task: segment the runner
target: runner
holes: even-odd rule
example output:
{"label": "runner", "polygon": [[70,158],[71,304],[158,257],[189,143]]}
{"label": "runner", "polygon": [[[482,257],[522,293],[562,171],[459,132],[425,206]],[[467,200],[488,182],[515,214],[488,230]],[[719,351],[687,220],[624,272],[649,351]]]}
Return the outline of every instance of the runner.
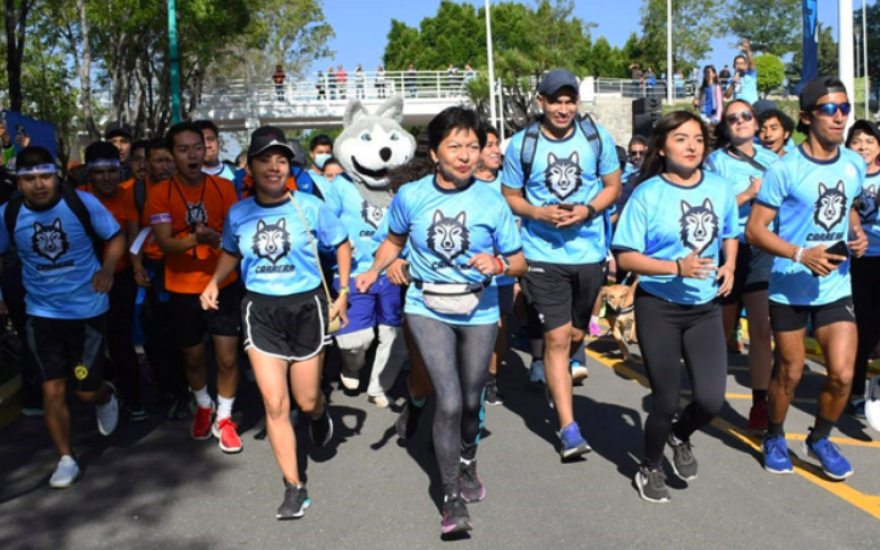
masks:
{"label": "runner", "polygon": [[205,160],[202,169],[203,173],[233,181],[235,177],[235,173],[231,167],[220,161],[220,156],[221,144],[219,136],[219,130],[212,120],[199,120],[194,123],[202,132],[205,142]]}
{"label": "runner", "polygon": [[[112,215],[91,195],[63,189],[51,154],[43,147],[31,146],[22,150],[16,157],[17,181],[22,194],[0,208],[0,254],[15,246],[22,264],[27,314],[27,341],[36,358],[42,386],[46,427],[61,458],[49,482],[51,488],[68,488],[79,478],[80,470],[71,445],[70,414],[66,401],[66,381],[73,373],[76,394],[81,401],[95,404],[99,433],[110,436],[118,425],[118,403],[111,386],[103,384],[105,314],[108,308],[107,293],[111,290],[115,265],[124,253],[125,239]],[[102,265],[96,253],[102,246],[106,254]],[[6,315],[7,311],[0,295],[0,313]]]}
{"label": "runner", "polygon": [[[830,479],[843,480],[853,473],[852,467],[828,437],[848,401],[856,353],[857,339],[850,278],[850,254],[860,257],[869,245],[853,203],[861,194],[866,169],[864,159],[854,152],[840,147],[851,107],[844,84],[836,77],[819,77],[806,84],[799,96],[801,112],[797,129],[809,137],[798,149],[784,157],[767,171],[746,227],[746,237],[751,244],[775,256],[769,285],[771,322],[777,353],[777,363],[769,389],[769,428],[762,445],[765,469],[772,474],[793,473],[783,426],[787,411],[803,372],[805,356],[804,338],[809,321],[824,354],[827,376],[820,394],[816,422],[804,444],[804,452],[819,459],[823,470]],[[857,238],[846,243],[850,232]]]}
{"label": "runner", "polygon": [[726,106],[720,123],[716,128],[716,149],[706,160],[706,169],[716,173],[728,182],[735,196],[739,211],[739,228],[740,244],[736,261],[736,269],[732,291],[722,299],[725,337],[729,340],[734,333],[742,308],[746,309],[749,338],[749,367],[752,393],[752,404],[746,428],[754,432],[763,432],[767,430],[766,400],[773,363],[769,314],[768,289],[773,257],[746,242],[743,233],[753,202],[758,193],[765,170],[779,159],[776,154],[754,143],[757,127],[757,118],[751,104],[737,99]]}
{"label": "runner", "polygon": [[[109,295],[106,336],[110,362],[105,369],[105,378],[118,382],[122,400],[131,421],[138,422],[146,420],[148,416],[143,407],[139,364],[132,340],[133,316],[137,294],[137,288],[128,254],[124,254],[115,267],[114,280]],[[128,221],[136,221],[136,213],[124,200],[124,190],[119,186],[120,171],[119,150],[109,142],[94,142],[85,149],[85,158],[88,171],[88,182],[77,190],[92,194],[112,215],[121,228],[127,228]]]}
{"label": "runner", "polygon": [[311,139],[309,143],[309,156],[311,160],[311,164],[308,170],[308,174],[312,179],[321,191],[326,196],[329,185],[329,180],[325,176],[324,169],[325,163],[333,157],[333,142],[331,138],[324,134],[319,134]]}
{"label": "runner", "polygon": [[428,143],[437,173],[403,187],[393,200],[389,213],[389,234],[378,250],[372,268],[357,278],[358,291],[365,292],[378,280],[380,274],[397,259],[409,239],[409,261],[413,279],[406,296],[406,318],[433,384],[437,401],[433,429],[433,440],[444,490],[444,516],[441,533],[448,534],[470,530],[472,526],[465,502],[474,502],[485,498],[485,489],[478,475],[475,456],[480,433],[481,401],[499,318],[497,287],[491,282],[495,275],[521,275],[525,270],[520,238],[510,211],[504,207],[504,199],[486,185],[476,185],[473,177],[486,137],[483,124],[476,112],[462,107],[449,107],[435,117],[428,126]]}
{"label": "runner", "polygon": [[301,518],[311,502],[299,474],[295,434],[290,419],[290,389],[299,409],[311,417],[310,434],[315,446],[325,446],[333,436],[333,423],[320,385],[325,345],[329,342],[328,323],[337,317],[346,325],[348,287],[342,287],[329,313],[315,241],[327,248],[335,248],[340,273],[347,276],[351,259],[351,248],[344,227],[318,198],[303,192],[291,192],[285,187],[294,153],[281,130],[266,126],[254,131],[248,151],[248,167],[254,178],[254,196],[230,208],[223,230],[223,251],[213,275],[201,296],[202,308],[218,312],[224,299],[221,285],[234,271],[239,262],[247,294],[241,304],[242,323],[245,331],[245,346],[266,408],[266,427],[274,455],[283,475],[286,496],[275,514],[277,519]]}
{"label": "runner", "polygon": [[131,160],[132,176],[135,180],[142,180],[146,178],[148,174],[148,170],[146,162],[146,149],[148,144],[148,140],[139,140],[132,143],[131,154]]}
{"label": "runner", "polygon": [[[652,390],[652,406],[644,427],[645,457],[634,479],[641,498],[652,502],[668,502],[669,494],[661,464],[666,443],[673,449],[673,470],[680,479],[689,481],[697,478],[697,462],[692,453],[691,435],[719,414],[724,404],[727,362],[718,297],[729,295],[733,285],[738,242],[736,202],[729,184],[720,177],[702,170],[701,165],[708,153],[709,130],[698,115],[681,110],[664,116],[655,128],[637,187],[619,219],[613,244],[621,268],[640,275],[635,301],[638,338]],[[683,359],[693,386],[693,399],[676,422],[675,417],[681,395],[681,365]]]}
{"label": "runner", "polygon": [[792,134],[794,130],[794,122],[782,111],[773,109],[759,113],[760,140],[762,145],[782,158],[789,150],[788,145]]}
{"label": "runner", "polygon": [[[220,284],[219,311],[204,312],[200,306],[199,296],[210,280],[220,255],[222,225],[229,208],[237,202],[234,188],[228,180],[205,174],[202,170],[205,146],[201,130],[192,122],[182,122],[169,129],[166,139],[177,166],[177,173],[170,179],[157,184],[149,194],[147,212],[159,247],[165,257],[165,285],[170,294],[169,307],[177,346],[182,353],[188,382],[198,404],[191,432],[192,439],[203,440],[215,435],[223,452],[236,453],[242,451],[242,444],[231,416],[239,379],[237,360],[240,325],[238,310],[240,302],[236,272],[232,272]],[[207,334],[212,335],[217,371],[217,387],[218,401],[214,420],[215,404],[208,392],[205,359]]]}
{"label": "runner", "polygon": [[561,456],[563,460],[575,458],[591,450],[574,419],[572,407],[572,382],[582,380],[587,374],[585,366],[571,371],[571,357],[582,344],[589,324],[592,307],[604,282],[610,224],[607,211],[621,194],[621,175],[614,142],[606,130],[587,120],[581,121],[577,115],[579,83],[567,70],[554,70],[545,75],[538,88],[537,100],[544,113],[539,122],[514,135],[505,156],[502,176],[503,192],[514,214],[521,217],[524,252],[529,261],[529,270],[521,282],[524,293],[537,312],[545,337],[544,363],[548,385],[560,422]]}
{"label": "runner", "polygon": [[104,140],[116,146],[120,153],[121,171],[120,179],[122,187],[126,187],[133,182],[133,176],[130,159],[131,155],[132,144],[134,140],[132,129],[128,124],[118,120],[107,125],[104,132]]}

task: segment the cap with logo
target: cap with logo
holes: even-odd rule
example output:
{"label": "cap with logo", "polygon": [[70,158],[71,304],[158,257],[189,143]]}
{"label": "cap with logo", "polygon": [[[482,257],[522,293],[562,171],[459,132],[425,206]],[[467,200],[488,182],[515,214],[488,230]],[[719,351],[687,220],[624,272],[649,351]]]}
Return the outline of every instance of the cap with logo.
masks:
{"label": "cap with logo", "polygon": [[837,77],[827,76],[821,76],[809,81],[800,92],[799,97],[799,102],[801,111],[807,111],[814,108],[821,97],[835,93],[847,93],[846,88]]}
{"label": "cap with logo", "polygon": [[126,138],[131,142],[133,139],[133,133],[131,127],[127,124],[121,121],[114,121],[107,126],[104,132],[104,139],[108,140],[114,137],[121,136]]}
{"label": "cap with logo", "polygon": [[554,95],[560,91],[563,87],[569,87],[579,94],[579,84],[577,79],[574,74],[567,70],[563,69],[555,69],[544,75],[538,87],[538,93],[544,96]]}
{"label": "cap with logo", "polygon": [[269,126],[263,126],[253,132],[247,154],[248,159],[252,158],[262,153],[272,147],[280,147],[291,160],[296,159],[296,153],[289,143],[280,129]]}

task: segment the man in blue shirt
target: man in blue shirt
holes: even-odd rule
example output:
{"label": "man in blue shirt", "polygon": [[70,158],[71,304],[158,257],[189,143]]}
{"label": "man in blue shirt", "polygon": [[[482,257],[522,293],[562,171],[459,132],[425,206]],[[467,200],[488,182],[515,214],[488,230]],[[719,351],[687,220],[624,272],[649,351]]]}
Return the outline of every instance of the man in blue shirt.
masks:
{"label": "man in blue shirt", "polygon": [[769,389],[768,411],[769,427],[763,446],[765,470],[778,474],[791,473],[793,468],[786,445],[783,423],[803,371],[805,355],[804,339],[809,321],[825,356],[828,374],[820,394],[816,422],[804,444],[804,453],[818,458],[826,475],[836,481],[852,476],[853,469],[829,438],[832,429],[847,404],[854,369],[857,337],[850,276],[850,256],[862,257],[869,244],[854,205],[861,195],[866,172],[865,162],[857,153],[841,147],[851,106],[843,83],[835,77],[820,77],[809,82],[801,92],[799,131],[808,135],[807,142],[768,168],[746,226],[746,237],[750,243],[775,256],[769,284],[771,328],[774,332],[778,361]]}
{"label": "man in blue shirt", "polygon": [[726,91],[724,96],[726,100],[737,99],[743,100],[753,104],[759,100],[757,85],[757,71],[753,56],[750,47],[750,41],[747,39],[743,39],[741,46],[744,53],[736,56],[734,62],[734,75]]}
{"label": "man in blue shirt", "polygon": [[[545,364],[547,383],[560,420],[563,459],[575,458],[591,450],[573,417],[572,406],[572,375],[569,371],[569,360],[584,340],[593,305],[604,282],[610,223],[607,211],[621,194],[621,172],[613,139],[604,128],[596,126],[598,143],[590,139],[578,116],[579,84],[574,75],[566,70],[554,70],[545,75],[538,88],[537,100],[543,112],[535,133],[532,126],[514,135],[505,156],[501,178],[504,194],[514,214],[522,218],[523,249],[530,268],[521,283],[525,294],[537,311],[545,336]],[[523,151],[533,147],[531,171],[523,162]],[[585,367],[579,378],[587,376]]]}
{"label": "man in blue shirt", "polygon": [[[23,279],[26,291],[27,341],[35,356],[42,385],[46,426],[62,459],[49,481],[52,488],[70,487],[81,473],[71,449],[70,414],[65,399],[67,379],[73,374],[75,379],[75,391],[82,401],[95,404],[99,432],[108,437],[118,424],[118,402],[111,389],[103,383],[105,336],[105,314],[108,309],[108,294],[113,284],[115,266],[125,253],[125,239],[112,215],[91,195],[61,188],[52,155],[43,147],[27,147],[17,155],[17,180],[22,196],[14,198],[0,209],[0,255],[15,245],[23,268]],[[6,307],[0,295],[0,314],[7,314]],[[96,254],[102,247],[104,256],[103,262]]]}

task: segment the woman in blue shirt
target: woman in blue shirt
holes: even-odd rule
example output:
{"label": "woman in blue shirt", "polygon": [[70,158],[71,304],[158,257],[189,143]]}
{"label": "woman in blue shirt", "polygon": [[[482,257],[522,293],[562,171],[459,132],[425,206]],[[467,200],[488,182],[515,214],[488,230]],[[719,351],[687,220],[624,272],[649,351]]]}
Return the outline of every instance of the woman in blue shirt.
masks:
{"label": "woman in blue shirt", "polygon": [[413,340],[423,359],[436,394],[433,439],[445,495],[442,528],[443,535],[472,529],[465,502],[484,499],[485,490],[476,471],[475,452],[480,433],[481,396],[485,387],[499,319],[498,290],[493,278],[501,275],[520,276],[526,269],[519,232],[504,198],[489,186],[477,182],[474,176],[481,152],[487,140],[484,124],[475,110],[452,106],[435,117],[428,126],[428,143],[437,173],[403,186],[394,198],[387,216],[389,233],[378,249],[371,269],[357,277],[358,292],[366,292],[382,272],[396,260],[409,240],[409,266],[414,281],[408,288],[404,309]]}
{"label": "woman in blue shirt", "polygon": [[[612,244],[620,268],[641,275],[635,301],[638,337],[653,393],[653,404],[645,425],[645,457],[634,479],[642,499],[654,502],[668,502],[669,495],[661,465],[666,442],[673,448],[673,468],[677,476],[687,481],[697,477],[697,464],[691,449],[690,436],[720,412],[724,402],[727,360],[718,296],[726,296],[732,289],[737,250],[737,211],[733,193],[725,180],[700,168],[707,154],[708,129],[697,115],[679,110],[664,116],[655,128],[640,175],[641,181],[622,212]],[[693,386],[693,400],[684,410],[677,422],[672,423],[680,400],[681,363],[683,358]]]}
{"label": "woman in blue shirt", "polygon": [[280,130],[264,126],[253,133],[248,153],[248,169],[254,180],[255,195],[236,204],[229,210],[223,230],[223,251],[214,274],[201,296],[202,308],[218,310],[219,284],[241,263],[241,276],[248,293],[241,305],[245,347],[264,401],[269,441],[284,478],[285,498],[275,514],[278,519],[300,518],[311,502],[299,476],[295,435],[290,420],[289,387],[300,410],[311,417],[310,434],[316,446],[326,445],[333,436],[333,424],[320,387],[324,346],[329,342],[328,323],[338,316],[345,325],[348,287],[340,287],[338,297],[329,312],[316,246],[322,245],[327,249],[335,249],[339,272],[347,282],[351,263],[351,248],[346,230],[325,204],[313,195],[298,191],[291,193],[286,185],[295,153]]}

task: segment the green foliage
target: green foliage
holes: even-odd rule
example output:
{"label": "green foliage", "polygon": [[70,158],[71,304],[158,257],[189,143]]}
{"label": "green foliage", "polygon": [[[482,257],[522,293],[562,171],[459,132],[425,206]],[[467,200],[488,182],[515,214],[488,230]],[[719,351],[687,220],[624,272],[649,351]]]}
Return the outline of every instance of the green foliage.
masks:
{"label": "green foliage", "polygon": [[782,57],[799,49],[801,41],[802,25],[801,0],[738,0],[730,4],[729,10],[730,15],[724,22],[724,30],[731,35],[749,39],[753,51],[771,54],[778,57]]}
{"label": "green foliage", "polygon": [[754,58],[758,76],[757,86],[760,94],[766,95],[782,86],[785,80],[785,64],[777,57],[770,54],[762,54]]}
{"label": "green foliage", "polygon": [[[838,44],[833,36],[831,27],[826,26],[819,22],[817,27],[819,37],[818,44],[818,74],[823,75],[833,75],[837,74],[839,69],[838,54]],[[792,60],[787,67],[787,72],[791,75],[797,78],[802,74],[802,64],[803,62],[802,49],[798,49],[795,53]]]}
{"label": "green foliage", "polygon": [[[711,40],[723,35],[719,14],[724,12],[727,4],[722,0],[677,0],[672,3],[673,41],[673,60],[674,68],[686,71],[695,66],[712,51]],[[667,0],[645,0],[641,12],[642,39],[638,49],[641,56],[629,59],[640,62],[642,68],[653,67],[657,73],[666,71],[667,57]]]}

